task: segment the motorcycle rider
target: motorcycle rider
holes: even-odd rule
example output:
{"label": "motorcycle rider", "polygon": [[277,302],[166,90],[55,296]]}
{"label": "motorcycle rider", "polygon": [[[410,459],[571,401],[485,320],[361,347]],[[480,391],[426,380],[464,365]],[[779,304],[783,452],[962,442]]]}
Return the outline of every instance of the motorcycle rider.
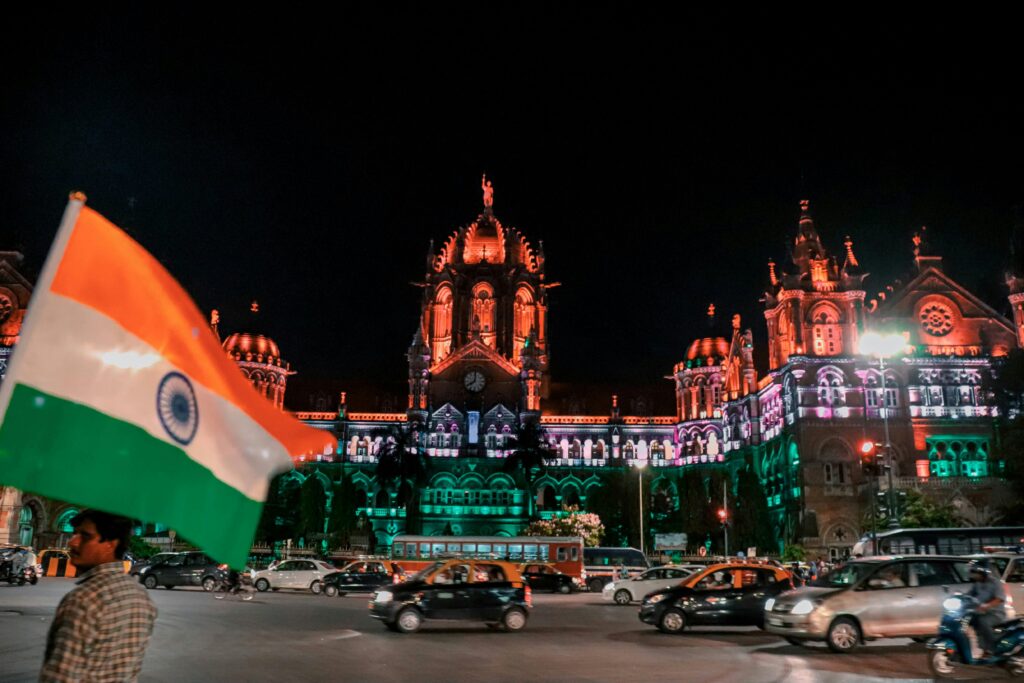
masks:
{"label": "motorcycle rider", "polygon": [[1006,620],[1004,607],[1005,603],[1005,593],[1002,583],[999,578],[993,576],[987,566],[976,561],[971,563],[969,571],[972,586],[968,594],[977,600],[979,605],[972,621],[976,631],[980,645],[988,653],[994,652],[996,640],[993,630],[994,626]]}

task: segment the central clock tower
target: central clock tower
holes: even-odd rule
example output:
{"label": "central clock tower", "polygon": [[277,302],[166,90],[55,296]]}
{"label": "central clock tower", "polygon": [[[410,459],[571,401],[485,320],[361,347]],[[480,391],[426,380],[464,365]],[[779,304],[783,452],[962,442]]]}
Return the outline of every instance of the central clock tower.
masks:
{"label": "central clock tower", "polygon": [[493,185],[484,182],[484,209],[472,223],[455,231],[437,252],[431,245],[424,281],[418,284],[423,290],[420,322],[409,350],[409,417],[433,428],[436,414],[459,416],[472,443],[473,421],[484,430],[489,413],[518,414],[521,420],[539,417],[541,401],[547,394],[548,343],[547,338],[547,291],[552,285],[545,282],[543,248],[535,249],[517,229],[503,225],[493,213]]}

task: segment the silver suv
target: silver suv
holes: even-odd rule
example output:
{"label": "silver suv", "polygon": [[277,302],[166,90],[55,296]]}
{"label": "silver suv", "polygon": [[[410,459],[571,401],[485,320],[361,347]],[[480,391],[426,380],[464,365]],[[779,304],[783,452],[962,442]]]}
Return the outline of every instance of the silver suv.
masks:
{"label": "silver suv", "polygon": [[[936,634],[942,610],[941,605],[948,591],[967,591],[969,558],[946,556],[875,557],[852,561],[810,583],[806,587],[785,593],[765,604],[765,625],[767,631],[785,637],[789,643],[799,645],[808,640],[825,640],[833,652],[850,652],[863,642],[877,638],[900,637],[925,638]],[[1006,604],[1007,618],[1014,617],[1012,604]]]}

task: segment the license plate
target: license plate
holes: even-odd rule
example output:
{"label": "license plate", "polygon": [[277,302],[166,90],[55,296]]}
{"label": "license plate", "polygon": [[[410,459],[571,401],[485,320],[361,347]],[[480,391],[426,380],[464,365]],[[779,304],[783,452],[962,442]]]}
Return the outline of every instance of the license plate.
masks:
{"label": "license plate", "polygon": [[782,619],[776,618],[768,618],[766,622],[770,625],[777,626],[781,626],[784,624],[783,623]]}

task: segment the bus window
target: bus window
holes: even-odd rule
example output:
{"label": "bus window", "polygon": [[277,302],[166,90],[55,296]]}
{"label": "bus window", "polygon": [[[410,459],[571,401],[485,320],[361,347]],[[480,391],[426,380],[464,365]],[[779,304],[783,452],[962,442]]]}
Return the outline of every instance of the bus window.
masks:
{"label": "bus window", "polygon": [[539,548],[538,559],[545,561],[549,559],[549,546],[546,544],[542,544],[537,547]]}
{"label": "bus window", "polygon": [[477,553],[482,557],[488,557],[491,552],[491,544],[477,544]]}
{"label": "bus window", "polygon": [[445,551],[445,543],[433,543],[431,549],[431,557],[439,557],[444,555]]}
{"label": "bus window", "polygon": [[404,543],[393,543],[393,549],[392,556],[396,558],[405,558],[405,547]]}
{"label": "bus window", "polygon": [[579,558],[578,551],[578,547],[574,545],[574,546],[571,547],[571,560],[576,562]]}
{"label": "bus window", "polygon": [[477,544],[464,543],[462,546],[462,552],[468,556],[473,555],[477,552]]}
{"label": "bus window", "polygon": [[559,546],[561,547],[557,547],[556,554],[556,561],[562,562],[567,560],[568,554],[568,548]]}
{"label": "bus window", "polygon": [[524,544],[523,548],[524,552],[523,556],[525,561],[535,561],[537,558],[538,545],[534,544]]}
{"label": "bus window", "polygon": [[509,558],[512,560],[518,560],[522,559],[523,553],[523,548],[522,544],[509,544]]}
{"label": "bus window", "polygon": [[457,553],[461,551],[461,543],[447,543],[447,553]]}
{"label": "bus window", "polygon": [[494,543],[494,554],[499,558],[504,558],[507,553],[507,545],[503,543]]}
{"label": "bus window", "polygon": [[420,553],[420,558],[427,558],[431,557],[430,549],[431,547],[429,543],[419,543]]}

